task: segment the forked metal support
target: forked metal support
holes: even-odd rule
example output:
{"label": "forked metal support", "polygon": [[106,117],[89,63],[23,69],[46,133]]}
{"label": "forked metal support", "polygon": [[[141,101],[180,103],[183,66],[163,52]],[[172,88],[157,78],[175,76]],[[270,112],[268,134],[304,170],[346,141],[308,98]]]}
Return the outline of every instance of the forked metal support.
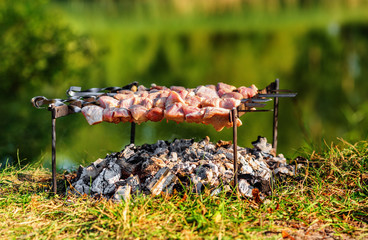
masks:
{"label": "forked metal support", "polygon": [[[273,118],[273,137],[272,146],[275,150],[277,154],[277,146],[278,140],[277,142],[278,132],[278,117],[279,97],[293,97],[297,94],[279,94],[279,79],[277,79],[267,87],[267,93],[259,94],[260,97],[274,97]],[[237,120],[239,116],[238,111],[240,114],[244,114],[244,112],[258,112],[273,111],[271,110],[259,110],[245,109],[240,106],[231,110],[231,115],[230,120],[233,124],[233,145],[234,167],[234,188],[235,186],[238,192],[238,164],[237,159],[238,161],[237,140],[238,136],[237,135]],[[245,100],[245,106],[250,106],[252,105],[246,102],[249,100]],[[264,102],[261,100],[256,101],[259,103]],[[284,91],[289,91],[287,90],[281,90]],[[265,102],[269,100],[264,100]]]}
{"label": "forked metal support", "polygon": [[[273,120],[273,141],[272,146],[275,150],[277,154],[277,146],[278,128],[278,113],[279,99],[280,98],[276,97],[274,99],[274,103]],[[274,90],[276,93],[279,89],[279,79],[276,79],[274,83]]]}
{"label": "forked metal support", "polygon": [[235,106],[232,110],[232,114],[233,130],[233,147],[234,171],[234,186],[238,193],[238,166],[237,162],[238,158],[237,145],[237,120],[238,116],[237,109]]}
{"label": "forked metal support", "polygon": [[52,192],[55,194],[57,194],[57,190],[56,171],[56,117],[55,108],[51,107],[52,123],[52,162]]}
{"label": "forked metal support", "polygon": [[[65,114],[56,107],[54,106],[50,106],[49,111],[51,111],[51,125],[52,151],[52,192],[57,195],[57,187],[56,168],[56,120],[57,118],[62,116]],[[134,144],[135,140],[135,129],[136,125],[133,121],[131,124],[131,130],[130,143]]]}
{"label": "forked metal support", "polygon": [[130,143],[133,144],[135,143],[135,133],[136,125],[133,121],[131,124],[131,132],[130,139]]}

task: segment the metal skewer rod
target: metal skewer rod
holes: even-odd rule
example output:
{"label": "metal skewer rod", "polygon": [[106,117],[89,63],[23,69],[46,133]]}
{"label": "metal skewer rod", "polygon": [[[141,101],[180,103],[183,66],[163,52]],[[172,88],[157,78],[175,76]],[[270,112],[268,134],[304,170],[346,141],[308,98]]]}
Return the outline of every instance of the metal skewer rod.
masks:
{"label": "metal skewer rod", "polygon": [[57,189],[56,172],[56,117],[55,108],[53,107],[51,107],[52,119],[52,192],[55,194],[57,194]]}

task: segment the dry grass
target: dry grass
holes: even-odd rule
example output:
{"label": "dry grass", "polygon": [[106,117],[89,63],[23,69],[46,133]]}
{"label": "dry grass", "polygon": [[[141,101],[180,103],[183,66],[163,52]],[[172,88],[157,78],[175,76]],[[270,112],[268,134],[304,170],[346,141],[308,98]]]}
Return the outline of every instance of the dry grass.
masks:
{"label": "dry grass", "polygon": [[62,192],[56,196],[50,196],[49,191],[50,173],[43,168],[28,166],[24,168],[8,167],[0,172],[0,239],[73,239],[77,238],[96,239],[108,239],[112,238],[125,239],[165,239],[169,238],[190,239],[230,239],[234,238],[243,239],[313,239],[320,237],[339,239],[368,239],[368,175],[368,142],[360,142],[353,145],[342,141],[342,146],[331,145],[323,154],[307,154],[306,160],[308,163],[301,174],[295,179],[286,179],[280,180],[274,195],[260,204],[250,200],[239,198],[234,195],[223,195],[211,198],[208,194],[197,195],[189,193],[178,193],[171,196],[161,196],[157,197],[139,196],[126,203],[117,203],[109,201],[92,199],[87,197],[79,198],[62,196]]}

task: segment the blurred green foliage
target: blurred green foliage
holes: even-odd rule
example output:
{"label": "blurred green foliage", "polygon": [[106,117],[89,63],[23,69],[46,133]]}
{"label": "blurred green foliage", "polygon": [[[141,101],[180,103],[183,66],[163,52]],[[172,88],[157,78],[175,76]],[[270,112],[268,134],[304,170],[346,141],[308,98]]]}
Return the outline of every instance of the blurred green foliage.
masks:
{"label": "blurred green foliage", "polygon": [[[2,111],[8,115],[2,129],[6,129],[0,151],[2,156],[10,156],[19,146],[21,154],[35,160],[41,151],[46,163],[49,163],[50,133],[50,114],[27,107],[30,98],[36,95],[44,95],[48,97],[66,97],[63,93],[71,84],[85,88],[96,87],[121,86],[135,80],[147,86],[153,83],[169,86],[176,85],[195,87],[201,84],[215,84],[222,81],[237,86],[255,84],[261,89],[276,78],[281,78],[281,88],[289,88],[299,93],[296,99],[282,99],[280,107],[279,138],[279,151],[291,156],[299,147],[321,148],[324,140],[328,142],[340,136],[350,141],[366,139],[368,135],[368,98],[366,94],[368,70],[368,0],[345,1],[283,0],[251,1],[236,0],[232,1],[125,1],[121,0],[71,1],[56,1],[46,5],[41,1],[23,1],[12,4],[6,0],[7,11],[1,10],[1,31],[5,37],[1,40],[2,66],[9,66],[0,70],[0,77],[9,80],[0,90],[6,89],[8,97],[1,96],[12,105],[2,106]],[[129,123],[115,125],[106,123],[90,127],[79,113],[59,120],[57,124],[58,156],[60,160],[76,162],[89,162],[111,151],[118,151],[129,142]],[[159,139],[172,140],[176,137],[191,138],[202,138],[208,135],[213,141],[231,139],[232,130],[224,130],[218,134],[210,125],[163,123],[144,123],[137,127],[137,144],[152,143]],[[267,113],[247,114],[242,117],[243,125],[239,130],[239,145],[248,146],[259,134],[271,139],[272,115]],[[60,15],[69,25],[63,24]],[[5,13],[8,20],[3,24]],[[10,48],[13,52],[4,55]],[[98,49],[106,50],[102,55]]]}
{"label": "blurred green foliage", "polygon": [[38,117],[41,112],[37,112],[31,107],[30,100],[36,93],[51,97],[63,97],[65,89],[71,84],[84,82],[87,77],[91,72],[96,61],[97,49],[89,39],[74,32],[61,20],[59,14],[46,8],[46,0],[19,1],[3,0],[0,3],[0,80],[0,98],[1,102],[0,109],[2,119],[0,123],[1,134],[0,145],[1,162],[16,160],[16,150],[20,148],[20,158],[33,158],[39,155],[42,148],[49,143],[49,124],[48,119]]}

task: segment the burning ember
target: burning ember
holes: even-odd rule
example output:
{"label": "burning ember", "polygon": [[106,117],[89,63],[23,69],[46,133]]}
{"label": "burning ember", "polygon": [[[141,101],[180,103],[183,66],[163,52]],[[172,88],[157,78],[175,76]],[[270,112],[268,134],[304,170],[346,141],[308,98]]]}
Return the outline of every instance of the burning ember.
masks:
{"label": "burning ember", "polygon": [[[212,143],[208,137],[196,143],[193,139],[177,139],[170,143],[162,140],[158,141],[154,144],[145,144],[141,146],[129,145],[122,151],[107,155],[106,158],[97,160],[87,167],[80,166],[77,176],[68,189],[68,193],[103,197],[118,200],[130,198],[131,194],[139,193],[157,195],[163,193],[171,194],[175,188],[179,192],[183,187],[199,194],[206,188],[210,190],[212,195],[216,195],[223,191],[230,191],[233,183],[233,145],[229,142],[220,141],[216,144]],[[254,148],[248,148],[238,147],[239,180],[238,184],[240,193],[245,197],[253,198],[252,189],[258,189],[261,196],[270,195],[273,178],[282,175],[295,175],[295,166],[288,165],[282,153],[276,156],[274,150],[264,137],[260,137],[253,144]]]}

